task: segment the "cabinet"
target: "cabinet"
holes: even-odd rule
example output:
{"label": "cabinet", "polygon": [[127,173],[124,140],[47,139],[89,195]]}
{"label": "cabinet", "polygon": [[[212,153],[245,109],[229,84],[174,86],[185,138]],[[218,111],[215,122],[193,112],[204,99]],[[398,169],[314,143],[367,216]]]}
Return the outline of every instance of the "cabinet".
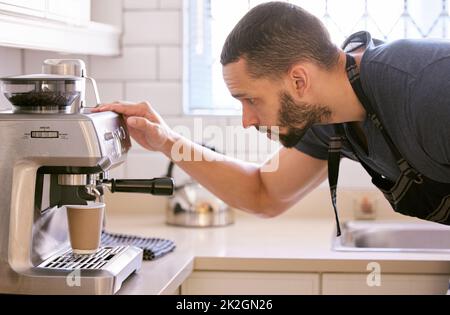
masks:
{"label": "cabinet", "polygon": [[6,12],[22,14],[40,17],[45,17],[45,13],[47,6],[47,0],[0,0],[0,10]]}
{"label": "cabinet", "polygon": [[[113,56],[120,54],[120,38],[121,30],[115,26],[91,21],[91,0],[0,0],[0,29],[8,30],[8,32],[0,32],[0,46],[6,46],[18,48],[45,50],[67,53],[78,54]],[[115,1],[111,5],[122,5]]]}
{"label": "cabinet", "polygon": [[340,295],[347,294],[352,295],[356,294],[371,295],[377,294],[414,295],[445,294],[448,288],[450,275],[429,275],[413,274],[409,275],[403,274],[381,274],[378,285],[368,284],[367,278],[368,274],[339,274],[327,273],[322,276],[322,294]]}
{"label": "cabinet", "polygon": [[74,24],[83,25],[90,22],[90,9],[91,1],[89,0],[47,0],[47,18],[57,20],[64,21],[68,21]]}
{"label": "cabinet", "polygon": [[77,24],[84,24],[90,22],[90,12],[91,0],[0,0],[0,10],[6,13],[14,14],[18,14],[45,18],[51,20],[62,21]]}
{"label": "cabinet", "polygon": [[315,295],[319,294],[330,295],[375,295],[379,294],[388,295],[439,295],[446,294],[449,285],[450,275],[402,274],[381,274],[379,285],[369,284],[366,273],[357,274],[347,273],[322,273],[274,272],[261,272],[213,271],[194,271],[182,285],[180,291],[181,295],[275,295],[279,294],[286,295]]}
{"label": "cabinet", "polygon": [[237,272],[199,271],[194,271],[191,275],[182,285],[180,294],[187,295],[275,295],[279,294],[288,295],[306,295],[319,294],[319,275],[311,273],[292,273],[270,272]]}

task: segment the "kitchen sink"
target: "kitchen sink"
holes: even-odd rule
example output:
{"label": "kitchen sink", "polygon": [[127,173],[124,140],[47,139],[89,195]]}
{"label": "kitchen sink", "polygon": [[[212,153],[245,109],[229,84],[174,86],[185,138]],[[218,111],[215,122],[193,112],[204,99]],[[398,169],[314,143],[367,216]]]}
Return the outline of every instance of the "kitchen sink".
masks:
{"label": "kitchen sink", "polygon": [[371,251],[404,252],[433,252],[450,253],[450,226],[430,222],[386,221],[364,221],[348,221],[342,224],[341,233],[343,234],[339,237],[334,236],[332,242],[332,249],[338,251]]}

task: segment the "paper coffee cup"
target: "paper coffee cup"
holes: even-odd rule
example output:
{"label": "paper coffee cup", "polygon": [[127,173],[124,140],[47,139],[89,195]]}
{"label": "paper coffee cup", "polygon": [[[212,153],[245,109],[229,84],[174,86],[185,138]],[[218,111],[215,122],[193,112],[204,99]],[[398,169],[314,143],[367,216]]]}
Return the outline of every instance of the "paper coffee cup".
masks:
{"label": "paper coffee cup", "polygon": [[100,245],[105,205],[104,203],[92,203],[94,204],[82,205],[66,205],[70,242],[74,254],[91,254],[96,252]]}

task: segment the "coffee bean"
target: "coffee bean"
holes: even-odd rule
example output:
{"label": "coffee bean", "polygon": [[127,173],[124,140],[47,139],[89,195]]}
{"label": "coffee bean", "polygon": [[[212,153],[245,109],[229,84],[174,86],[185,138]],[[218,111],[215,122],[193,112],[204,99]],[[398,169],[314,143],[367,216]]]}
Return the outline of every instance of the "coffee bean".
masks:
{"label": "coffee bean", "polygon": [[22,107],[37,107],[54,106],[63,107],[70,106],[79,94],[80,93],[75,92],[69,93],[59,94],[52,92],[30,92],[26,93],[18,93],[8,97],[9,101],[15,106]]}

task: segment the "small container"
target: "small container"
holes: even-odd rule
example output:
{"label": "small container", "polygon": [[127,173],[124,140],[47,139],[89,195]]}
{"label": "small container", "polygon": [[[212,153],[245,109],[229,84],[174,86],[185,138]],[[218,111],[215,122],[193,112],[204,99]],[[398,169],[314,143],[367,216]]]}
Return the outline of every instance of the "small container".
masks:
{"label": "small container", "polygon": [[[174,187],[174,194],[168,200],[166,212],[166,223],[170,225],[189,227],[213,227],[226,226],[234,223],[234,213],[232,208],[227,204],[209,191],[199,183],[192,179],[185,183]],[[172,178],[173,169],[175,165],[171,160],[168,168],[166,176]]]}
{"label": "small container", "polygon": [[190,227],[211,227],[226,226],[234,223],[234,213],[230,206],[214,195],[197,182],[193,181],[175,188],[174,196],[169,198],[166,213],[166,223],[172,225]]}
{"label": "small container", "polygon": [[353,206],[354,218],[357,220],[372,220],[376,219],[377,213],[377,204],[378,200],[375,198],[371,198],[368,196],[362,196],[361,199],[355,199],[353,202]]}
{"label": "small container", "polygon": [[67,218],[68,222],[70,243],[74,254],[78,254],[82,255],[95,253],[99,249],[101,241],[101,237],[105,207],[105,203],[92,203],[94,204],[82,205],[65,205],[67,213]]}
{"label": "small container", "polygon": [[65,113],[72,112],[71,105],[75,100],[80,98],[83,90],[81,78],[73,76],[68,76],[44,74],[27,75],[6,77],[0,79],[2,92],[5,96],[12,104],[16,112],[38,112],[42,113],[65,112]]}

